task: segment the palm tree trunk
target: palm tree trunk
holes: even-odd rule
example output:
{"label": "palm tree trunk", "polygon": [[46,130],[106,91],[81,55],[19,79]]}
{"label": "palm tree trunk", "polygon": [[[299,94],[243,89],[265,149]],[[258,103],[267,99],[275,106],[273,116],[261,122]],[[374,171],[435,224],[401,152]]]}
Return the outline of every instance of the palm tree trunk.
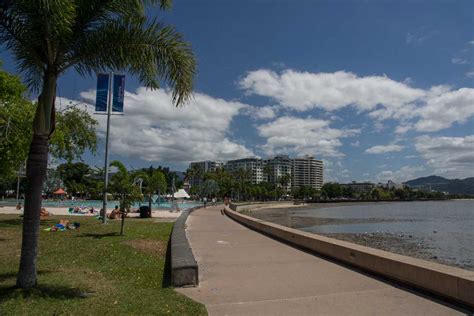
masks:
{"label": "palm tree trunk", "polygon": [[122,214],[121,223],[120,235],[123,236],[124,234],[124,224],[126,215],[125,210]]}
{"label": "palm tree trunk", "polygon": [[48,137],[44,136],[34,135],[28,156],[27,167],[27,184],[23,222],[23,229],[20,268],[17,277],[17,286],[21,288],[30,288],[36,286],[37,282],[37,265],[38,239],[40,223],[40,212],[42,200],[42,189],[47,167],[48,151]]}
{"label": "palm tree trunk", "polygon": [[27,178],[27,184],[23,222],[23,226],[21,255],[19,271],[17,277],[17,286],[24,289],[36,286],[37,282],[37,264],[38,242],[40,223],[40,212],[42,201],[42,191],[47,169],[49,135],[54,129],[54,102],[57,78],[56,74],[48,70],[43,79],[43,85],[41,94],[38,100],[38,105],[33,124],[33,137],[28,155],[26,172]]}
{"label": "palm tree trunk", "polygon": [[150,214],[149,218],[150,217],[151,219],[152,215],[152,195],[150,192],[149,197],[148,205]]}

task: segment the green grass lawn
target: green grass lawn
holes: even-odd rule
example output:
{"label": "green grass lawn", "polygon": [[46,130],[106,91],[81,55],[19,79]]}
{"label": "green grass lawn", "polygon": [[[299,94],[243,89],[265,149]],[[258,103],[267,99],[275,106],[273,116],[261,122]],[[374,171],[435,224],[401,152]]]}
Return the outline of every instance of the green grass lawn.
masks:
{"label": "green grass lawn", "polygon": [[[20,255],[22,219],[15,215],[0,215],[0,315],[16,315],[20,314],[37,315],[78,314],[82,315],[119,314],[167,314],[194,315],[207,314],[204,306],[174,291],[170,284],[170,273],[166,261],[168,239],[172,228],[172,223],[157,223],[155,219],[127,219],[125,226],[125,236],[118,236],[121,221],[109,221],[108,225],[103,225],[95,218],[56,216],[42,222],[40,238],[38,265],[38,288],[26,291],[14,288]],[[58,232],[48,232],[43,229],[57,223],[60,218],[79,222],[82,226],[77,230]]]}

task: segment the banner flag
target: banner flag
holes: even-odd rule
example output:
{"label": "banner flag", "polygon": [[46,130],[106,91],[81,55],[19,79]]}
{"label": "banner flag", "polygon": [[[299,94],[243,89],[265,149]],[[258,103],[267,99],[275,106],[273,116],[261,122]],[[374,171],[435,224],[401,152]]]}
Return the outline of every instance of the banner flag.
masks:
{"label": "banner flag", "polygon": [[98,74],[97,77],[96,101],[96,104],[95,111],[100,112],[106,112],[107,110],[107,102],[109,86],[109,74]]}
{"label": "banner flag", "polygon": [[124,103],[125,79],[125,75],[114,75],[113,92],[113,102],[112,106],[113,112],[123,112]]}

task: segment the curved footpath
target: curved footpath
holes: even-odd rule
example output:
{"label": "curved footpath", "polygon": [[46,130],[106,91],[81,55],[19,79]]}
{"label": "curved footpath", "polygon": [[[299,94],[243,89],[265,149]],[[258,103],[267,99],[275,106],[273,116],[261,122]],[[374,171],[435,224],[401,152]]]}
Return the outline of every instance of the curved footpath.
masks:
{"label": "curved footpath", "polygon": [[246,228],[221,213],[222,206],[196,210],[188,217],[186,233],[199,267],[199,287],[176,289],[180,292],[206,305],[210,315],[374,315],[404,315],[463,315],[462,311],[414,292],[380,280],[289,246]]}

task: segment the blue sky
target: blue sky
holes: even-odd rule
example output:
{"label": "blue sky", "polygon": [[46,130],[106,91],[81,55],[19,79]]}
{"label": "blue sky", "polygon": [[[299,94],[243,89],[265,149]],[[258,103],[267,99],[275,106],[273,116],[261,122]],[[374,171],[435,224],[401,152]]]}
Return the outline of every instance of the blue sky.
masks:
{"label": "blue sky", "polygon": [[[152,7],[148,13],[174,25],[192,45],[199,64],[195,85],[196,97],[182,109],[172,109],[167,89],[154,92],[144,90],[132,77],[127,77],[126,116],[113,118],[111,147],[112,159],[120,159],[130,166],[168,165],[175,169],[185,169],[190,160],[239,158],[252,155],[264,157],[276,154],[310,154],[325,161],[326,180],[348,181],[352,180],[403,181],[419,176],[434,174],[462,178],[473,176],[474,152],[474,1],[183,1],[175,0],[172,11],[163,13]],[[63,104],[72,99],[94,104],[95,78],[82,78],[71,72],[64,75],[59,84],[59,95]],[[86,154],[83,159],[94,165],[102,165],[103,142],[96,157]],[[1,58],[7,71],[16,72],[10,56],[2,49]],[[100,124],[99,135],[103,134],[104,117],[98,117]]]}

